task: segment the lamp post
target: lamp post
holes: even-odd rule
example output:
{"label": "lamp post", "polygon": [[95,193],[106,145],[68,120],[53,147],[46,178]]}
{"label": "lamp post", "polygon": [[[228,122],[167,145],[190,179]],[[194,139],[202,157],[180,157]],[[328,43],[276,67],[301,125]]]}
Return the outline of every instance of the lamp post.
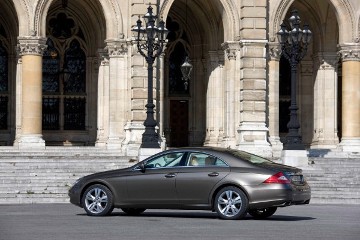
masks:
{"label": "lamp post", "polygon": [[290,112],[290,120],[287,126],[289,131],[286,137],[286,141],[284,145],[284,149],[289,150],[304,150],[304,146],[299,131],[300,126],[297,114],[298,107],[296,101],[296,87],[297,65],[302,59],[305,55],[307,50],[308,45],[311,39],[312,34],[307,24],[305,24],[303,30],[300,29],[300,18],[297,10],[293,10],[290,18],[289,19],[291,30],[287,31],[285,23],[281,24],[281,28],[277,34],[279,43],[281,44],[282,55],[289,61],[291,68],[291,104],[289,108]]}
{"label": "lamp post", "polygon": [[157,20],[157,16],[153,14],[153,9],[151,5],[147,8],[147,12],[143,17],[145,21],[145,29],[142,25],[142,21],[140,19],[140,15],[136,23],[136,25],[132,30],[135,34],[135,40],[137,43],[137,47],[138,51],[145,59],[148,65],[148,95],[147,104],[144,106],[148,109],[146,110],[147,116],[145,122],[144,120],[145,131],[142,136],[142,141],[141,148],[160,148],[159,141],[158,142],[159,137],[155,129],[157,123],[154,117],[154,108],[155,106],[153,102],[153,65],[157,57],[162,53],[163,47],[166,41],[166,38],[168,31],[165,27],[165,22],[162,20],[159,21],[158,26],[155,25],[155,21]]}

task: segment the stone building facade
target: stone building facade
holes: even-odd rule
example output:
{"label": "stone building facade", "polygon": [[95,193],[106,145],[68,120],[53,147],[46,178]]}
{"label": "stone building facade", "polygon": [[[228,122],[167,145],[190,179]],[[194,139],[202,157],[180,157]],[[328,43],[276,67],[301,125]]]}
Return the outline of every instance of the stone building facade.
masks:
{"label": "stone building facade", "polygon": [[[124,0],[5,0],[0,2],[0,145],[22,150],[33,149],[44,149],[48,146],[92,146],[96,148],[121,150],[124,155],[133,156],[138,154],[146,115],[145,108],[147,97],[147,68],[145,60],[137,51],[131,30],[140,15],[144,15],[150,2],[157,15],[163,17],[170,32],[165,50],[157,60],[154,69],[154,80],[155,112],[162,148],[184,146],[219,146],[240,149],[271,157],[279,157],[287,130],[290,84],[288,63],[281,57],[279,44],[276,35],[283,21],[288,19],[292,10],[297,9],[302,21],[309,24],[313,37],[306,55],[298,67],[297,96],[299,109],[300,131],[305,146],[310,149],[327,149],[346,152],[360,152],[360,2],[355,0]],[[193,68],[189,86],[185,88],[181,78],[180,67],[186,55],[190,58]]]}

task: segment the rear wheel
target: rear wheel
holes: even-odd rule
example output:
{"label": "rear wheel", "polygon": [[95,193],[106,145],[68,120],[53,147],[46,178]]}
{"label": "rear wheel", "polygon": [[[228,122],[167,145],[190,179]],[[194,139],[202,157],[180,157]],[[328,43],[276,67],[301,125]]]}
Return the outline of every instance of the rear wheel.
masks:
{"label": "rear wheel", "polygon": [[147,209],[141,208],[122,208],[122,211],[127,214],[130,215],[134,216],[139,215],[145,211]]}
{"label": "rear wheel", "polygon": [[97,184],[91,186],[86,189],[82,198],[82,205],[84,209],[89,216],[102,216],[109,215],[113,210],[113,196],[110,190],[106,187],[103,185]]}
{"label": "rear wheel", "polygon": [[256,219],[263,219],[267,218],[271,216],[276,212],[277,208],[278,207],[268,207],[270,208],[257,209],[249,210],[249,214],[255,218]]}
{"label": "rear wheel", "polygon": [[246,216],[248,207],[248,201],[247,197],[243,191],[236,187],[225,187],[218,192],[215,198],[214,206],[216,211],[221,219],[230,220],[240,219]]}

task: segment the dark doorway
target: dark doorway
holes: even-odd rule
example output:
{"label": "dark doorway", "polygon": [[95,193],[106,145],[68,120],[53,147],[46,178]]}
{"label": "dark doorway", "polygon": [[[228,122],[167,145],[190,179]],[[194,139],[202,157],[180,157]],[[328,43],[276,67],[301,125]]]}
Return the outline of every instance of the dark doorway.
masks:
{"label": "dark doorway", "polygon": [[170,143],[170,147],[181,147],[188,146],[188,114],[189,104],[187,100],[170,100]]}

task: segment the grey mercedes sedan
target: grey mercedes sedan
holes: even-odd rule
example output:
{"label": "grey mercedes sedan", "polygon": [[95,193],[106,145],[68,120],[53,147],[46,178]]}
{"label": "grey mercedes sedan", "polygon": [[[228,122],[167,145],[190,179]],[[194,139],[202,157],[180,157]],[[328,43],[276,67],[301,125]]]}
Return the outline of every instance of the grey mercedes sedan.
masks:
{"label": "grey mercedes sedan", "polygon": [[241,219],[248,213],[256,219],[266,218],[274,214],[278,207],[284,207],[297,204],[309,204],[311,196],[311,191],[300,169],[276,163],[258,156],[242,151],[232,149],[204,147],[200,148],[183,148],[167,150],[152,156],[128,168],[97,173],[78,179],[69,191],[70,202],[84,209],[89,216],[102,216],[109,215],[114,208],[121,208],[124,213],[131,215],[139,215],[147,209],[171,209],[204,210],[215,211],[221,219]]}

